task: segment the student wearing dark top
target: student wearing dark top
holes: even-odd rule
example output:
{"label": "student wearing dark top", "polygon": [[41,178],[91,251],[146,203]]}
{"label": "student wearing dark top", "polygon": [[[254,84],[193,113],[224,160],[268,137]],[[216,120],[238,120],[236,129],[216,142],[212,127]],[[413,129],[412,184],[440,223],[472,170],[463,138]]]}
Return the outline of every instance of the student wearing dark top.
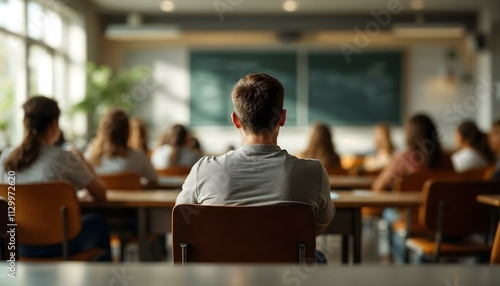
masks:
{"label": "student wearing dark top", "polygon": [[495,171],[492,176],[493,179],[500,179],[500,119],[494,122],[491,130],[489,134],[489,144],[491,149],[495,154],[497,158],[497,166]]}
{"label": "student wearing dark top", "polygon": [[[6,149],[0,156],[0,182],[6,183],[8,171],[16,171],[16,183],[24,184],[60,181],[64,181],[78,188],[86,188],[96,201],[106,201],[104,183],[94,174],[91,168],[76,154],[64,150],[54,144],[60,139],[60,131],[58,125],[60,110],[54,100],[41,96],[33,96],[23,105],[24,113],[24,137],[22,142],[18,147]],[[69,242],[69,256],[98,246],[106,250],[105,255],[101,256],[100,261],[111,261],[108,226],[104,217],[92,214],[82,216],[82,228],[78,236]],[[38,246],[30,246],[20,245],[19,252],[21,256],[37,258],[57,257],[62,255],[62,245]]]}

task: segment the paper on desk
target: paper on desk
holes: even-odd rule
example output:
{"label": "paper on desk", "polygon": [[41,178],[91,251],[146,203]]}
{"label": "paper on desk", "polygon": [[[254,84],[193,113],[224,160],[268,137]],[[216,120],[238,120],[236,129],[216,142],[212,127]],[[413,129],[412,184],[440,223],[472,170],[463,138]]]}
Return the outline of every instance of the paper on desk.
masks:
{"label": "paper on desk", "polygon": [[353,195],[358,196],[373,196],[374,194],[375,193],[371,190],[353,190],[352,193]]}
{"label": "paper on desk", "polygon": [[330,195],[331,199],[339,199],[341,197],[338,193],[334,192],[330,192]]}

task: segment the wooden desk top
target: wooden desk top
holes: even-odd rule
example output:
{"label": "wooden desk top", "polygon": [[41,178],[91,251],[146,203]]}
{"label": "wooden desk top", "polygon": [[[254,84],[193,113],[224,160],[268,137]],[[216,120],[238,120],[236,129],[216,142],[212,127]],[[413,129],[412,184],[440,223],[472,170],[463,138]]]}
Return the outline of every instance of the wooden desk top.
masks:
{"label": "wooden desk top", "polygon": [[354,191],[333,191],[332,194],[337,194],[340,198],[333,198],[333,202],[336,208],[349,208],[372,207],[418,207],[422,202],[422,194],[417,192],[417,193],[410,192],[406,193],[398,193],[388,192],[378,193],[368,190],[356,190]]}
{"label": "wooden desk top", "polygon": [[329,177],[331,189],[371,189],[372,184],[375,180],[375,177],[369,176],[362,176],[334,175]]}
{"label": "wooden desk top", "polygon": [[[86,286],[105,285],[120,286],[127,285],[131,286],[140,285],[156,286],[173,285],[179,286],[190,285],[218,286],[233,285],[258,286],[271,285],[339,285],[348,286],[352,285],[417,286],[426,285],[430,286],[463,285],[500,285],[500,268],[488,265],[420,265],[398,266],[321,266],[317,265],[301,268],[297,266],[283,265],[217,265],[199,264],[182,267],[164,263],[129,263],[123,264],[72,262],[50,263],[27,263],[17,262],[16,280],[8,277],[5,270],[0,274],[0,285],[5,286],[16,285],[31,286],[62,286],[73,285]],[[1,262],[0,267],[6,269],[7,263]]]}
{"label": "wooden desk top", "polygon": [[[137,191],[115,190],[108,190],[107,193],[108,202],[95,202],[81,201],[80,204],[82,207],[111,208],[117,207],[134,208],[142,207],[151,208],[155,208],[159,207],[170,208],[174,207],[176,198],[181,190],[147,190]],[[399,207],[420,206],[422,199],[420,193],[394,193],[390,192],[382,193],[375,193],[371,191],[339,191],[333,193],[339,195],[339,198],[333,198],[333,202],[336,208],[382,207]]]}
{"label": "wooden desk top", "polygon": [[491,206],[500,207],[500,195],[481,195],[477,196],[477,201],[481,203],[486,204]]}

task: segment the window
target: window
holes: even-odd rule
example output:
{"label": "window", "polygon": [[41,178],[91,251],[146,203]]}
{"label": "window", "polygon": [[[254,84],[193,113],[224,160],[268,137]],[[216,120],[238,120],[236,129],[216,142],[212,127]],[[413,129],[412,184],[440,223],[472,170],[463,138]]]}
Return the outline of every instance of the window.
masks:
{"label": "window", "polygon": [[[85,96],[85,87],[86,41],[83,18],[76,12],[72,10],[59,1],[53,0],[0,0],[0,95],[0,149],[5,146],[5,133],[12,145],[18,144],[22,138],[22,132],[14,132],[14,130],[22,130],[22,105],[30,95],[42,95],[51,97],[57,100],[62,112],[60,123],[66,138],[75,139],[86,134],[86,122],[80,118],[72,118],[70,112],[71,106]],[[2,131],[4,118],[15,118],[8,125],[6,130]]]}

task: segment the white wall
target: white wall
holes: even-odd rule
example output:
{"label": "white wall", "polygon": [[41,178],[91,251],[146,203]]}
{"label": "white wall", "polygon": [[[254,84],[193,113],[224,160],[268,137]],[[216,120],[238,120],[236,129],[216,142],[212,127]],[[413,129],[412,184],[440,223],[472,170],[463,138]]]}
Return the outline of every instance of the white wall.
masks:
{"label": "white wall", "polygon": [[[407,100],[407,115],[417,112],[426,112],[432,116],[443,134],[443,142],[446,148],[453,148],[453,128],[464,118],[475,118],[477,112],[476,108],[466,110],[468,115],[457,117],[453,105],[463,104],[464,100],[474,94],[473,84],[462,82],[459,76],[456,85],[447,81],[443,71],[446,61],[447,47],[437,46],[415,46],[409,49],[408,77]],[[151,138],[156,138],[171,125],[175,123],[189,124],[189,67],[188,50],[184,48],[166,48],[162,49],[129,51],[123,60],[124,66],[131,66],[140,64],[151,66],[153,76],[143,83],[144,89],[150,91],[151,97],[144,99],[140,96],[135,97],[142,102],[136,114],[149,121],[152,128]],[[343,154],[369,152],[372,148],[372,127],[350,127],[334,126],[334,138],[338,151]],[[230,127],[200,127],[193,130],[199,138],[207,153],[217,154],[224,152],[229,145],[239,146],[241,141],[237,130]],[[306,146],[309,129],[305,127],[286,126],[282,130],[279,139],[280,146],[296,154]],[[402,147],[404,141],[401,127],[393,128],[393,137],[397,146]],[[460,75],[461,68],[460,63],[457,70]]]}

